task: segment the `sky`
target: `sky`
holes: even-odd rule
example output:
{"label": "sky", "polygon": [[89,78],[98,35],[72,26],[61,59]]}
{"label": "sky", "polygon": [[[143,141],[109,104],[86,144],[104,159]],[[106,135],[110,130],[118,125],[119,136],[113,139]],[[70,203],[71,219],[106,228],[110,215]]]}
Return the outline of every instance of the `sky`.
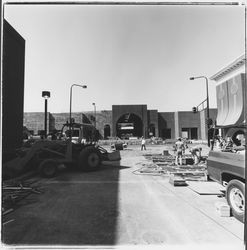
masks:
{"label": "sky", "polygon": [[[176,5],[78,5],[4,5],[4,17],[21,35],[26,41],[24,112],[44,112],[44,100],[41,95],[42,91],[51,91],[51,97],[48,101],[48,111],[52,113],[69,112],[70,90],[72,84],[78,84],[87,85],[87,90],[76,86],[72,90],[72,112],[92,111],[94,107],[91,103],[96,103],[96,110],[112,110],[112,105],[133,104],[147,104],[148,109],[156,109],[161,112],[188,111],[206,99],[206,86],[205,79],[189,80],[190,76],[205,76],[209,78],[243,54],[245,47],[245,6],[208,6],[198,5],[194,6]],[[209,100],[211,109],[216,107],[215,82],[209,79]]]}

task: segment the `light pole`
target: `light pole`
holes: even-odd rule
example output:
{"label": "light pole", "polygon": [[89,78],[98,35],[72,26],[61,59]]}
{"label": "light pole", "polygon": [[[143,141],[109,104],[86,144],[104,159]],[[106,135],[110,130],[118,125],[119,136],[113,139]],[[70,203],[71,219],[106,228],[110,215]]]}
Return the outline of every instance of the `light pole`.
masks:
{"label": "light pole", "polygon": [[48,98],[50,98],[50,92],[48,91],[42,91],[42,96],[45,100],[45,109],[44,122],[45,138],[47,138],[47,106]]}
{"label": "light pole", "polygon": [[[200,76],[196,77],[190,77],[190,80],[196,80],[194,79],[204,78],[206,81],[206,90],[207,98],[206,96],[207,104],[207,123],[208,133],[209,131],[210,126],[209,123],[209,102],[208,87],[208,78],[204,76]],[[210,140],[209,135],[207,132],[208,142],[208,146],[210,146]]]}
{"label": "light pole", "polygon": [[94,103],[91,104],[94,106],[94,124],[96,130],[96,104]]}
{"label": "light pole", "polygon": [[71,116],[72,102],[72,89],[75,85],[76,86],[83,88],[87,88],[87,85],[72,84],[70,88],[70,106],[69,121],[69,129],[70,133],[69,138],[70,136],[70,142],[72,137],[71,130],[72,124],[71,120]]}
{"label": "light pole", "polygon": [[94,103],[91,104],[94,106],[94,125],[95,129],[94,134],[94,139],[96,142],[96,104]]}

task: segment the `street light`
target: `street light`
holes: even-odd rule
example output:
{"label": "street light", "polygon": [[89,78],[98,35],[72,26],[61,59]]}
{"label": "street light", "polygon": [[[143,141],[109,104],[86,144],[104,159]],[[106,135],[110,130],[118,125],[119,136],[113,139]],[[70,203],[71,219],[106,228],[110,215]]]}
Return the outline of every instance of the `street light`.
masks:
{"label": "street light", "polygon": [[94,139],[96,142],[96,104],[94,103],[91,104],[94,106],[94,124],[95,128],[94,133]]}
{"label": "street light", "polygon": [[[190,77],[190,80],[196,80],[194,79],[204,78],[206,81],[206,89],[207,99],[206,97],[207,103],[207,125],[208,131],[210,126],[209,123],[209,102],[208,87],[208,78],[204,76],[199,76],[197,77]],[[208,139],[208,146],[210,146],[210,140],[209,135],[207,135]]]}
{"label": "street light", "polygon": [[94,120],[95,130],[96,128],[96,104],[94,103],[91,104],[94,106]]}
{"label": "street light", "polygon": [[75,85],[76,86],[83,88],[87,88],[87,85],[72,84],[70,88],[70,106],[69,121],[69,125],[70,123],[69,128],[70,134],[69,138],[70,136],[70,142],[72,138],[71,129],[72,124],[71,119],[72,121],[71,116],[72,102],[72,89]]}
{"label": "street light", "polygon": [[45,138],[47,138],[47,102],[49,97],[50,99],[50,92],[48,91],[42,91],[42,96],[45,100],[45,113],[44,122]]}

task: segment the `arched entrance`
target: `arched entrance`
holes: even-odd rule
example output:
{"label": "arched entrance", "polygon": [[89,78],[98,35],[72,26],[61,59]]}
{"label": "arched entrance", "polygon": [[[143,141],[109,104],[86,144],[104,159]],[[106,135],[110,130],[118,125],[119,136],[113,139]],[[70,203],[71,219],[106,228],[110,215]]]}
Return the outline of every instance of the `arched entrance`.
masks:
{"label": "arched entrance", "polygon": [[106,124],[104,127],[104,139],[107,139],[110,135],[110,125]]}
{"label": "arched entrance", "polygon": [[155,138],[155,125],[154,124],[150,124],[149,127],[149,137],[150,137],[154,136]]}
{"label": "arched entrance", "polygon": [[142,135],[143,125],[142,121],[140,117],[132,113],[126,113],[119,118],[116,124],[116,133],[117,137],[124,139],[129,139],[129,137],[141,137]]}

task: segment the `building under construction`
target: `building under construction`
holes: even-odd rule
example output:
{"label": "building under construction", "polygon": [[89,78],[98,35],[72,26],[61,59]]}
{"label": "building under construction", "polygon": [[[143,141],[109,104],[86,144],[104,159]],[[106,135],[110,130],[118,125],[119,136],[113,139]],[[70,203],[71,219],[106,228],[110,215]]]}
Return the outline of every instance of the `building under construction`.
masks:
{"label": "building under construction", "polygon": [[[149,110],[146,104],[142,105],[113,105],[111,110],[105,110],[94,112],[73,113],[72,116],[75,122],[95,125],[100,139],[105,139],[113,137],[118,137],[123,139],[136,138],[143,136],[147,137],[160,137],[164,139],[173,139],[179,137],[198,140],[207,140],[206,108],[196,112],[190,111],[166,112],[160,112],[157,110]],[[44,129],[44,113],[40,112],[36,112],[32,113],[24,113],[24,125],[34,134],[41,134]],[[69,120],[69,113],[49,113],[48,126],[50,132],[61,129],[63,124]],[[210,109],[210,119],[215,120],[217,113],[217,109]]]}

